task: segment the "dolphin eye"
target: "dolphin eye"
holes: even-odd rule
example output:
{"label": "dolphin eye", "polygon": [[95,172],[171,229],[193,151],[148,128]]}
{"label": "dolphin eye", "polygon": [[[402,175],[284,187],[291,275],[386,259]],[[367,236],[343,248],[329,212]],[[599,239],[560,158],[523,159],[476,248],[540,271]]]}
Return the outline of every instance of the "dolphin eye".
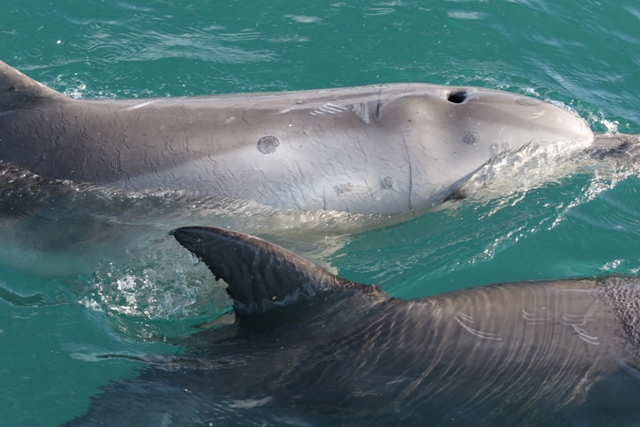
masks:
{"label": "dolphin eye", "polygon": [[447,100],[450,102],[459,104],[463,102],[467,99],[468,95],[469,94],[465,91],[460,91],[456,92],[450,92],[447,97]]}

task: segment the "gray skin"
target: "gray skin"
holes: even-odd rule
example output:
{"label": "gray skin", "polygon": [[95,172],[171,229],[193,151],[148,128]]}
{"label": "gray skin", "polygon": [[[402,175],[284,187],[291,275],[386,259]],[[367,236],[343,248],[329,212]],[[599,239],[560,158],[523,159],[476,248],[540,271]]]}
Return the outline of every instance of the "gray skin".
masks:
{"label": "gray skin", "polygon": [[214,275],[228,283],[236,322],[186,339],[184,355],[146,358],[140,376],[109,385],[101,395],[94,397],[88,413],[69,423],[73,426],[114,425],[226,425],[501,426],[627,425],[640,422],[640,307],[640,278],[527,282],[482,287],[411,301],[388,298],[379,288],[350,282],[329,273],[281,247],[243,234],[214,228],[191,227],[175,230],[175,239],[205,262]]}
{"label": "gray skin", "polygon": [[274,208],[341,211],[366,214],[392,214],[426,209],[447,198],[462,181],[498,153],[537,143],[571,144],[579,151],[598,142],[583,119],[554,105],[512,93],[469,87],[453,87],[422,84],[396,84],[296,92],[225,95],[204,97],[119,100],[73,100],[33,80],[0,61],[0,161],[12,163],[42,176],[134,190],[180,190],[199,195],[251,200]]}

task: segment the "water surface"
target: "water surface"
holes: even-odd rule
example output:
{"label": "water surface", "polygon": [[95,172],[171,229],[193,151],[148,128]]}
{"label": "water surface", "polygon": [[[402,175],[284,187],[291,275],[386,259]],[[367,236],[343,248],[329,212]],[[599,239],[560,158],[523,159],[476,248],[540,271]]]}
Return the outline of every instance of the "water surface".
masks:
{"label": "water surface", "polygon": [[[27,0],[5,4],[0,19],[0,59],[53,88],[76,98],[138,98],[244,92],[295,90],[396,82],[421,82],[455,85],[472,85],[524,94],[573,109],[597,132],[640,133],[640,6],[630,0],[609,3],[591,0],[311,2],[261,1],[124,1],[46,2]],[[378,283],[392,295],[411,298],[488,283],[532,279],[604,276],[610,274],[637,275],[640,268],[640,181],[637,166],[606,161],[565,176],[540,166],[461,202],[451,203],[408,222],[342,236],[320,261],[338,270],[343,277],[366,283]],[[177,281],[194,261],[163,235],[140,242],[130,264],[113,261],[106,253],[89,273],[62,277],[43,275],[36,265],[46,259],[28,259],[34,270],[21,271],[0,267],[0,418],[6,426],[55,426],[83,413],[101,384],[135,373],[138,363],[104,355],[138,355],[176,350],[155,340],[188,333],[191,325],[216,314],[225,305],[220,293],[205,282]],[[203,278],[202,271],[187,277]],[[311,239],[323,240],[321,232]],[[534,179],[549,174],[549,180]]]}

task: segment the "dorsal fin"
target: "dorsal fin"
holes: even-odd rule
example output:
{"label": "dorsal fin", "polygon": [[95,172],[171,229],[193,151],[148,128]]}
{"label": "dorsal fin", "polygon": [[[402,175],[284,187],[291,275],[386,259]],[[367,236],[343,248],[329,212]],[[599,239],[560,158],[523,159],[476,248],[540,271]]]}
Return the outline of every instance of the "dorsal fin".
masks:
{"label": "dorsal fin", "polygon": [[223,229],[204,227],[185,227],[177,229],[172,232],[177,241],[203,261],[208,267],[217,279],[222,278],[229,286],[226,290],[233,300],[235,313],[239,315],[265,312],[276,306],[282,306],[303,300],[307,300],[320,293],[330,291],[355,290],[366,292],[379,292],[378,287],[362,285],[347,281],[328,272],[307,260],[279,246],[249,235]]}
{"label": "dorsal fin", "polygon": [[0,112],[7,111],[18,108],[27,108],[35,103],[44,99],[54,99],[60,101],[69,100],[69,98],[62,94],[32,79],[0,60]]}

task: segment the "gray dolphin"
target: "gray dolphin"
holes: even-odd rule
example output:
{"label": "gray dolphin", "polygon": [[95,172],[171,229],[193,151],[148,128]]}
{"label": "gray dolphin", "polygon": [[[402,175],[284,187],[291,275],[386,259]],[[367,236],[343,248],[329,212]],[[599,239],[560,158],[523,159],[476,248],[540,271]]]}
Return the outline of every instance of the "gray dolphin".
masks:
{"label": "gray dolphin", "polygon": [[185,341],[185,355],[146,358],[140,375],[105,387],[105,392],[94,398],[88,412],[68,425],[158,425],[187,426],[216,425],[308,426],[312,425],[491,426],[627,425],[640,422],[640,278],[527,282],[482,287],[411,301],[387,297],[379,288],[350,282],[329,273],[289,251],[261,239],[222,229],[191,227],[174,230],[174,238],[204,261],[214,275],[227,283],[236,318],[235,323],[197,334]]}
{"label": "gray dolphin", "polygon": [[366,214],[389,214],[423,210],[447,198],[463,180],[498,153],[531,144],[547,142],[569,144],[578,151],[594,144],[597,139],[582,118],[557,106],[520,95],[487,89],[416,84],[398,84],[280,93],[261,93],[202,97],[116,100],[73,100],[41,84],[0,61],[0,161],[10,162],[45,177],[71,180],[133,190],[179,190],[202,195],[255,201],[274,208],[341,211]]}

